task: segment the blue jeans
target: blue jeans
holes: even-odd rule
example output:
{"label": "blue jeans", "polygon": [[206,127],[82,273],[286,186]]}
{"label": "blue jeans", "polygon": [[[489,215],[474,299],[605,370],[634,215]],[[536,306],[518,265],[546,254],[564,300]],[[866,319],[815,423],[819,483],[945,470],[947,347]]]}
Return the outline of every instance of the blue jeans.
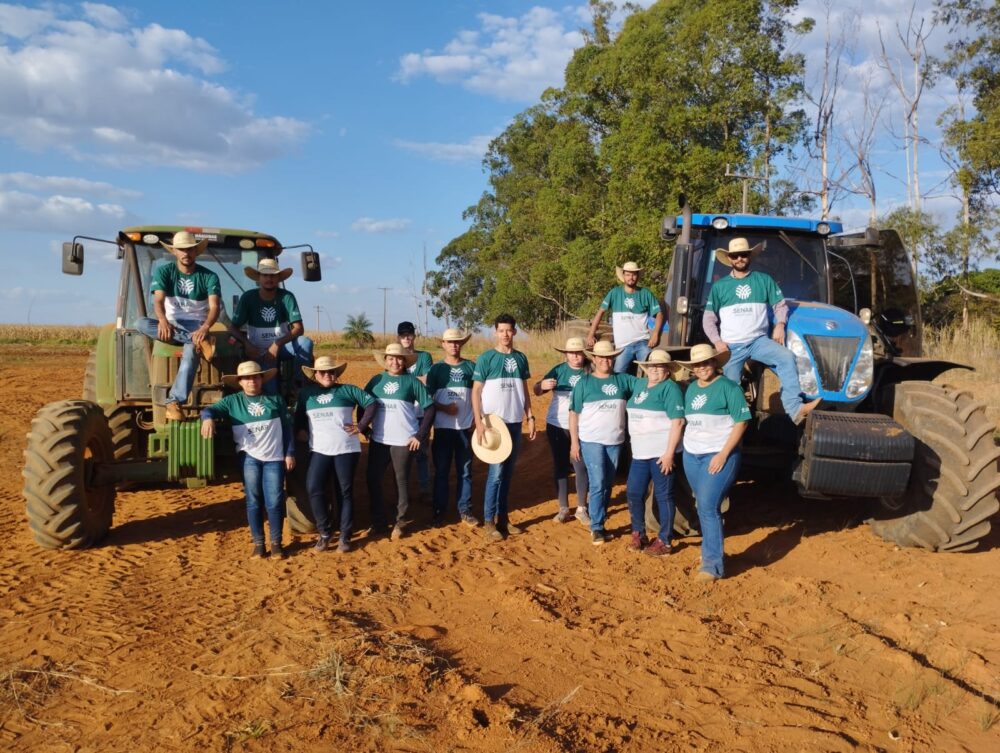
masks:
{"label": "blue jeans", "polygon": [[580,441],[581,456],[586,466],[589,480],[588,509],[592,531],[603,531],[611,489],[622,445],[607,446],[599,443]]}
{"label": "blue jeans", "polygon": [[568,482],[569,472],[572,465],[575,475],[575,485],[579,507],[587,506],[589,480],[586,465],[583,461],[572,461],[570,457],[571,441],[568,430],[552,424],[546,423],[546,435],[549,442],[553,461],[554,478],[558,494],[561,481]]}
{"label": "blue jeans", "polygon": [[[196,377],[198,365],[198,356],[192,341],[192,333],[202,326],[203,322],[195,320],[181,320],[172,325],[174,333],[171,343],[183,345],[182,354],[176,376],[168,397],[168,403],[186,403]],[[141,317],[134,322],[133,328],[150,339],[158,340],[158,320],[151,317]]]}
{"label": "blue jeans", "polygon": [[643,338],[624,346],[624,350],[616,358],[614,369],[614,373],[626,373],[634,360],[645,360],[651,351],[648,345],[648,338]]}
{"label": "blue jeans", "polygon": [[472,470],[471,430],[449,429],[435,427],[432,445],[432,452],[435,472],[434,479],[433,514],[435,519],[440,519],[445,515],[448,507],[449,476],[453,459],[456,467],[457,485],[457,506],[460,516],[471,515],[472,509]]}
{"label": "blue jeans", "polygon": [[686,477],[696,500],[697,510],[702,532],[701,563],[700,569],[720,577],[724,576],[723,559],[723,525],[721,513],[721,503],[735,479],[740,465],[741,454],[738,448],[731,453],[721,471],[715,474],[708,473],[708,466],[715,453],[695,454],[683,451],[683,463]]}
{"label": "blue jeans", "polygon": [[310,458],[306,479],[307,490],[317,529],[321,536],[329,536],[331,532],[330,507],[325,493],[327,481],[332,479],[336,486],[337,492],[336,496],[341,505],[340,520],[340,540],[347,542],[351,537],[353,526],[353,482],[357,465],[360,458],[360,452],[351,452],[330,456],[313,452]]}
{"label": "blue jeans", "polygon": [[240,453],[242,457],[243,480],[246,499],[248,521],[254,544],[264,544],[264,513],[266,512],[272,546],[281,542],[283,521],[285,516],[284,469],[284,460],[268,461],[261,461],[245,453]]}
{"label": "blue jeans", "polygon": [[664,544],[670,545],[672,534],[675,507],[673,495],[674,472],[667,475],[662,473],[656,459],[638,459],[632,458],[627,481],[626,491],[629,507],[632,532],[645,533],[645,494],[651,479],[653,484],[654,497],[658,510],[660,525],[658,537]]}
{"label": "blue jeans", "polygon": [[774,370],[781,383],[781,401],[786,414],[794,421],[797,417],[803,403],[800,384],[794,356],[791,351],[764,335],[746,343],[729,344],[731,355],[730,359],[723,368],[723,375],[739,384],[744,363],[750,358]]}
{"label": "blue jeans", "polygon": [[[284,344],[279,350],[278,362],[294,360],[293,383],[301,386],[305,377],[301,369],[302,365],[313,366],[313,343],[311,339],[305,336],[300,336]],[[262,390],[264,394],[274,395],[278,393],[280,379],[276,376],[263,384]],[[260,362],[266,369],[275,365],[274,359],[266,355],[260,358]]]}
{"label": "blue jeans", "polygon": [[485,483],[484,498],[484,517],[486,522],[494,522],[499,525],[506,525],[508,521],[508,497],[512,478],[521,440],[521,423],[506,423],[513,443],[510,456],[502,463],[489,465]]}

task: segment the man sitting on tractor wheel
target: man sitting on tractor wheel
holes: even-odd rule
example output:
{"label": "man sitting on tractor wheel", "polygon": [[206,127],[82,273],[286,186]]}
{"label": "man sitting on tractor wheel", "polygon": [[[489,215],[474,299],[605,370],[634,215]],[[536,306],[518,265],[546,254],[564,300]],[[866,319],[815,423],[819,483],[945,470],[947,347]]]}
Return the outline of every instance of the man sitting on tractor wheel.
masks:
{"label": "man sitting on tractor wheel", "polygon": [[180,405],[187,401],[197,373],[197,350],[206,361],[211,361],[215,351],[214,337],[207,333],[219,317],[221,288],[218,276],[210,270],[195,263],[195,259],[204,251],[208,243],[207,239],[197,241],[191,232],[180,231],[173,236],[173,245],[161,243],[176,258],[176,263],[162,265],[154,271],[150,288],[153,294],[155,318],[143,317],[134,322],[134,328],[147,337],[183,346],[180,364],[166,404],[166,418],[171,421],[184,420],[184,415]]}
{"label": "man sitting on tractor wheel", "polygon": [[[231,323],[230,331],[234,337],[243,343],[248,357],[266,366],[276,366],[281,360],[294,360],[294,379],[297,386],[302,386],[302,366],[311,366],[313,362],[313,341],[303,335],[304,327],[295,296],[289,291],[280,287],[280,283],[292,275],[293,269],[280,270],[276,259],[265,258],[260,260],[256,269],[245,267],[244,271],[247,276],[258,283],[259,288],[246,291],[239,299]],[[273,379],[264,383],[264,394],[278,394],[278,379]],[[246,326],[246,335],[238,329]]]}
{"label": "man sitting on tractor wheel", "polygon": [[[727,249],[716,249],[716,257],[719,262],[732,268],[731,274],[716,281],[711,287],[703,316],[703,330],[718,352],[730,351],[731,356],[723,368],[723,375],[738,384],[745,362],[751,358],[775,371],[781,383],[781,401],[786,414],[798,425],[819,404],[820,398],[804,404],[794,356],[784,345],[788,306],[774,278],[763,272],[750,270],[751,259],[764,249],[761,243],[751,248],[746,238],[732,238]],[[774,322],[773,334],[769,337],[769,306],[773,312]]]}

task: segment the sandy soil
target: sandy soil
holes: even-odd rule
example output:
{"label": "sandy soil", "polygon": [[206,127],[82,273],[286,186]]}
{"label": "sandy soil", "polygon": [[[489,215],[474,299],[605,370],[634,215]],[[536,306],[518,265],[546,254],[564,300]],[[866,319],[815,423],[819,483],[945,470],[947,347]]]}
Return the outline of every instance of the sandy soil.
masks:
{"label": "sandy soil", "polygon": [[[675,555],[658,561],[626,550],[627,516],[622,485],[616,486],[610,528],[619,536],[608,547],[593,547],[579,523],[557,525],[545,438],[525,447],[514,486],[512,520],[528,530],[503,544],[484,546],[481,531],[454,524],[440,530],[422,529],[399,542],[364,540],[350,555],[312,553],[311,538],[301,538],[285,562],[253,561],[239,486],[120,492],[112,533],[101,548],[71,552],[40,550],[28,533],[20,494],[23,439],[33,413],[46,401],[78,396],[86,357],[81,349],[0,348],[0,534],[0,749],[12,751],[280,750],[529,751],[747,750],[987,751],[1000,749],[1000,600],[994,578],[1000,567],[1000,536],[995,530],[978,553],[947,556],[896,548],[869,533],[862,504],[832,506],[801,501],[775,481],[740,483],[727,522],[728,578],[710,587],[693,582],[699,540],[681,539]],[[363,384],[373,367],[360,363],[349,367],[346,379]],[[481,505],[482,467],[476,467],[476,500]]]}

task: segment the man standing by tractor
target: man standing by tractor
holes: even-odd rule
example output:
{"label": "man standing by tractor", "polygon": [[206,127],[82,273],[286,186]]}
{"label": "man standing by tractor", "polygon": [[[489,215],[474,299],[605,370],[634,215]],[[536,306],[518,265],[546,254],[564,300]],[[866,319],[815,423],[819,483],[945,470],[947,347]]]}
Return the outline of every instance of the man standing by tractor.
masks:
{"label": "man standing by tractor", "polygon": [[167,421],[184,420],[184,414],[180,405],[187,401],[196,376],[198,352],[207,361],[211,361],[215,351],[214,337],[207,333],[219,317],[221,288],[218,276],[210,270],[197,264],[195,260],[207,247],[208,239],[198,241],[192,233],[180,230],[173,237],[172,244],[160,243],[175,257],[176,263],[162,265],[153,271],[151,287],[155,317],[143,317],[134,322],[134,328],[149,338],[183,346],[180,364],[165,407]]}
{"label": "man standing by tractor", "polygon": [[[621,267],[616,267],[616,276],[622,284],[608,291],[592,321],[587,339],[587,348],[593,348],[596,342],[598,328],[605,312],[610,310],[615,349],[623,349],[614,364],[614,373],[621,373],[628,370],[634,360],[644,361],[659,342],[663,323],[663,315],[659,302],[649,289],[640,287],[638,283],[642,268],[636,262],[628,261]],[[656,318],[651,332],[647,319],[651,316]]]}
{"label": "man standing by tractor", "polygon": [[[304,327],[295,296],[289,291],[280,287],[281,283],[293,274],[292,268],[281,270],[275,259],[265,258],[260,260],[256,269],[244,266],[244,273],[258,284],[258,288],[244,292],[238,301],[230,329],[234,337],[243,343],[248,358],[259,361],[265,365],[276,365],[283,360],[294,360],[294,380],[297,385],[302,385],[302,366],[311,366],[313,362],[313,342],[304,335]],[[264,383],[264,394],[278,394],[278,379],[273,379]],[[238,329],[245,326],[246,334]]]}
{"label": "man standing by tractor", "polygon": [[[820,398],[804,403],[794,356],[784,345],[788,306],[775,280],[764,272],[750,270],[752,259],[764,249],[760,242],[751,248],[746,238],[737,237],[730,241],[727,249],[715,249],[717,261],[733,270],[730,274],[714,282],[709,293],[703,316],[703,330],[718,352],[730,351],[730,357],[723,368],[723,375],[738,384],[745,362],[751,358],[775,371],[781,383],[781,401],[785,412],[795,424],[800,424],[820,402]],[[769,310],[773,312],[774,328],[769,338]]]}
{"label": "man standing by tractor", "polygon": [[[407,368],[407,372],[416,377],[422,384],[427,385],[427,378],[433,363],[432,355],[426,351],[416,350],[414,346],[416,334],[415,325],[409,321],[401,321],[397,327],[397,340],[407,354],[416,355],[416,360]],[[424,502],[431,494],[431,483],[426,442],[416,453],[416,464],[420,494]],[[421,421],[424,412],[418,404],[416,418]]]}

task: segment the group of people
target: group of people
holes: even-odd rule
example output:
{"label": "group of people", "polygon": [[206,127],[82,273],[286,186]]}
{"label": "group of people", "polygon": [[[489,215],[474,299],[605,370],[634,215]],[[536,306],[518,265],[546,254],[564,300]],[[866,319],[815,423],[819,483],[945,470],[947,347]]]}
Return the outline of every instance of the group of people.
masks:
{"label": "group of people", "polygon": [[[509,496],[522,436],[534,441],[537,431],[530,400],[528,357],[514,347],[516,320],[505,313],[494,320],[495,345],[472,362],[461,354],[471,335],[449,328],[440,339],[444,357],[435,364],[428,352],[414,350],[415,327],[407,321],[399,324],[396,341],[374,356],[384,369],[362,388],[339,381],[347,365],[327,355],[314,360],[293,295],[277,286],[291,272],[264,258],[255,269],[244,270],[260,287],[243,294],[229,328],[253,358],[222,380],[236,391],[201,411],[202,436],[213,437],[217,419],[228,419],[241,460],[254,557],[266,557],[264,518],[269,524],[272,557],[283,557],[284,474],[295,467],[294,440],[309,441],[310,457],[305,482],[318,533],[316,551],[332,548],[329,486],[340,504],[338,552],[350,551],[353,528],[353,482],[361,451],[360,434],[369,436],[367,473],[372,536],[403,537],[413,525],[409,488],[410,465],[417,461],[420,491],[431,497],[431,525],[442,526],[449,506],[450,477],[454,465],[458,516],[468,527],[480,526],[472,505],[472,456],[489,464],[483,495],[483,532],[489,543],[522,532],[509,518]],[[631,526],[630,548],[658,557],[671,553],[674,477],[680,463],[695,497],[702,534],[700,580],[713,581],[724,576],[721,505],[739,469],[741,440],[751,415],[738,379],[749,357],[775,369],[782,381],[782,402],[791,420],[800,423],[819,401],[803,401],[793,357],[783,346],[787,307],[774,279],[749,267],[759,250],[738,237],[715,256],[732,271],[712,284],[702,326],[714,345],[695,345],[681,362],[657,347],[664,318],[657,297],[638,284],[642,269],[632,261],[615,270],[622,284],[610,290],[592,321],[588,338],[569,338],[558,350],[564,358],[532,386],[536,396],[551,393],[545,432],[552,454],[559,523],[575,519],[587,526],[594,546],[611,540],[605,526],[612,483],[627,438],[631,455],[626,490]],[[151,337],[185,345],[185,356],[212,358],[207,328],[219,315],[217,277],[194,262],[200,245],[180,232],[167,247],[177,259],[176,269],[158,268],[153,285],[156,319],[141,320],[135,327]],[[296,359],[295,373],[304,379],[293,414],[278,395],[275,376],[279,358]],[[194,378],[182,365],[168,400],[168,419],[177,415]],[[651,484],[659,518],[659,532],[652,542],[645,541],[645,497]],[[390,465],[397,486],[396,510],[390,525],[382,483]],[[595,338],[606,312],[610,312],[614,343]],[[576,512],[569,502],[570,468],[575,473]],[[435,472],[431,489],[427,457],[428,445]],[[642,376],[627,373],[634,362]]]}

